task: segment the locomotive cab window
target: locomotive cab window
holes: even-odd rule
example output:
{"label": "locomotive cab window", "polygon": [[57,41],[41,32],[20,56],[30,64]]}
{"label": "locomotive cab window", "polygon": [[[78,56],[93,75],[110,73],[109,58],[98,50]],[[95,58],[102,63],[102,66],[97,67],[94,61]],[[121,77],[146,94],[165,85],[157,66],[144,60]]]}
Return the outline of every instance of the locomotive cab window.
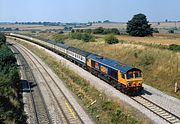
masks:
{"label": "locomotive cab window", "polygon": [[142,76],[141,72],[135,72],[135,78],[139,78],[142,77]]}
{"label": "locomotive cab window", "polygon": [[133,78],[133,73],[132,72],[128,72],[127,77],[127,79],[129,79]]}

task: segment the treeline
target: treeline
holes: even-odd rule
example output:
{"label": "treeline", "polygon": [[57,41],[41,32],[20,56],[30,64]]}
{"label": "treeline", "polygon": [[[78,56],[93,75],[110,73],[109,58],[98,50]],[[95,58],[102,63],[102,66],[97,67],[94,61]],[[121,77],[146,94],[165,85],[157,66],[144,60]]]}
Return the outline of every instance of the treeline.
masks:
{"label": "treeline", "polygon": [[94,41],[95,39],[96,38],[92,35],[88,33],[87,33],[73,32],[75,33],[71,33],[69,34],[69,38],[81,40],[85,42]]}
{"label": "treeline", "polygon": [[19,31],[19,28],[6,28],[2,27],[1,29],[0,27],[0,31]]}
{"label": "treeline", "polygon": [[95,29],[72,29],[70,33],[66,34],[68,33],[65,34],[62,32],[54,36],[53,40],[55,40],[57,42],[64,43],[64,40],[69,39],[74,39],[81,40],[85,42],[95,41],[96,37],[94,34],[99,34],[103,35],[108,34],[107,37],[104,38],[105,42],[109,44],[114,44],[119,42],[119,40],[113,35],[118,35],[120,34],[118,29],[114,28],[110,29],[106,29],[102,27],[99,27]]}
{"label": "treeline", "polygon": [[0,123],[25,123],[26,121],[26,116],[24,115],[23,108],[22,98],[20,94],[20,84],[19,86],[20,79],[15,57],[11,50],[10,50],[6,44],[6,39],[4,35],[5,34],[0,33]]}
{"label": "treeline", "polygon": [[104,34],[102,35],[108,34],[112,34],[119,35],[120,33],[118,29],[116,28],[112,28],[108,29],[101,27],[99,27],[95,29],[78,29],[74,30],[74,29],[70,32],[75,32],[86,33],[99,34]]}

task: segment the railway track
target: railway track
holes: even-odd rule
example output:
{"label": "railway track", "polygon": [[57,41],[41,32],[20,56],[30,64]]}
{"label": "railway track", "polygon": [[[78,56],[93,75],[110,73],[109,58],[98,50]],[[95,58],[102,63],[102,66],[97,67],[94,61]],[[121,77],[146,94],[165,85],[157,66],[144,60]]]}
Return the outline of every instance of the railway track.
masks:
{"label": "railway track", "polygon": [[139,96],[131,97],[132,99],[136,101],[136,102],[140,104],[146,108],[160,117],[168,122],[168,123],[173,124],[180,124],[180,118],[172,113],[166,110],[160,106],[144,97],[141,95]]}
{"label": "railway track", "polygon": [[23,93],[24,92],[28,92],[27,94],[31,95],[30,96],[28,100],[31,100],[28,102],[32,105],[29,106],[29,111],[32,112],[28,114],[31,114],[29,118],[29,122],[27,123],[35,123],[39,124],[43,123],[47,123],[51,124],[51,121],[50,116],[48,112],[47,107],[45,103],[44,99],[38,85],[32,88],[32,86],[36,84],[36,81],[34,76],[27,62],[23,56],[19,51],[19,50],[12,45],[10,48],[11,48],[14,53],[16,53],[16,57],[19,63],[20,64],[18,65],[22,67],[21,74],[22,78],[21,83]]}
{"label": "railway track", "polygon": [[[40,73],[42,78],[43,78],[44,82],[45,83],[48,94],[51,94],[52,97],[54,102],[56,102],[53,104],[56,104],[56,108],[59,108],[59,114],[55,116],[61,117],[61,120],[60,118],[59,123],[63,123],[74,124],[83,123],[83,122],[72,106],[69,101],[66,97],[57,83],[59,82],[55,81],[51,75],[41,62],[40,63],[39,59],[35,56],[29,51],[21,45],[17,44],[18,48],[27,56],[34,66],[36,66],[37,71]],[[53,123],[57,123],[57,120],[53,119],[52,120]],[[58,90],[55,90],[54,92],[54,88],[58,88]],[[58,109],[57,110],[58,112]]]}
{"label": "railway track", "polygon": [[144,96],[137,96],[135,97],[131,97],[132,100],[137,102],[139,104],[143,106],[148,110],[155,114],[159,117],[164,120],[168,123],[175,124],[180,124],[180,118],[174,114],[168,111],[162,107],[154,103],[148,99],[143,97]]}

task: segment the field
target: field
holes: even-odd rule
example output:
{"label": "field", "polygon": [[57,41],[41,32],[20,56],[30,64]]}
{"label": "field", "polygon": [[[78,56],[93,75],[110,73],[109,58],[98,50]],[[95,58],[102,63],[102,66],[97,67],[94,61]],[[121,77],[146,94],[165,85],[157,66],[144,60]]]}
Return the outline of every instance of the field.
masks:
{"label": "field", "polygon": [[[4,27],[5,28],[19,28],[21,30],[43,30],[41,31],[52,29],[50,30],[57,29],[62,29],[65,27],[63,26],[50,26],[36,25],[18,24],[0,24],[0,28]],[[160,22],[160,24],[157,23],[159,22],[153,22],[149,23],[151,24],[153,28],[158,28],[161,33],[167,33],[168,29],[174,28],[177,27],[175,28],[180,28],[180,22]],[[117,28],[123,31],[125,31],[126,27],[126,23],[115,22],[113,23],[93,23],[92,26],[85,27],[83,28],[79,28],[82,29],[94,29],[98,27],[111,28]],[[174,32],[180,33],[179,29],[176,31]],[[76,29],[78,29],[77,27]]]}
{"label": "field", "polygon": [[175,44],[180,45],[180,34],[154,34],[154,37],[142,37],[144,38],[140,37],[133,37],[124,35],[120,36],[117,36],[118,39],[121,40],[133,42],[140,42],[150,44],[159,44],[166,45]]}
{"label": "field", "polygon": [[19,30],[41,30],[42,31],[52,29],[62,29],[65,27],[61,26],[48,26],[38,25],[34,25],[20,24],[0,24],[0,28],[4,27],[5,28],[11,28],[16,29],[14,28],[19,28]]}
{"label": "field", "polygon": [[[118,23],[96,23],[92,24],[92,26],[86,28],[90,28],[93,29],[99,27],[110,28],[114,28],[125,29],[126,27],[126,23],[120,23],[116,22]],[[150,22],[150,24],[151,24],[153,28],[161,28],[159,29],[164,28],[174,28],[175,27],[180,28],[180,22],[175,22],[177,23],[173,22],[160,22],[160,24],[157,23],[159,22]]]}

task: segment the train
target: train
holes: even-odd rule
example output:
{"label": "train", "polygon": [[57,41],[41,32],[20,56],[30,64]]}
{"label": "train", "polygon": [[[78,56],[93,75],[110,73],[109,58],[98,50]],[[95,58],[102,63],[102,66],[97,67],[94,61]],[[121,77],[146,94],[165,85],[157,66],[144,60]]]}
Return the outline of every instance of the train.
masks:
{"label": "train", "polygon": [[82,68],[88,71],[94,75],[104,80],[109,84],[114,87],[118,90],[128,95],[135,95],[140,94],[143,89],[143,85],[142,87],[143,81],[143,74],[141,70],[137,68],[124,64],[118,61],[89,52],[80,49],[69,45],[55,42],[56,41],[38,39],[38,38],[15,33],[9,33],[8,35],[15,38],[20,38],[34,43],[44,47],[60,55],[78,65]]}

